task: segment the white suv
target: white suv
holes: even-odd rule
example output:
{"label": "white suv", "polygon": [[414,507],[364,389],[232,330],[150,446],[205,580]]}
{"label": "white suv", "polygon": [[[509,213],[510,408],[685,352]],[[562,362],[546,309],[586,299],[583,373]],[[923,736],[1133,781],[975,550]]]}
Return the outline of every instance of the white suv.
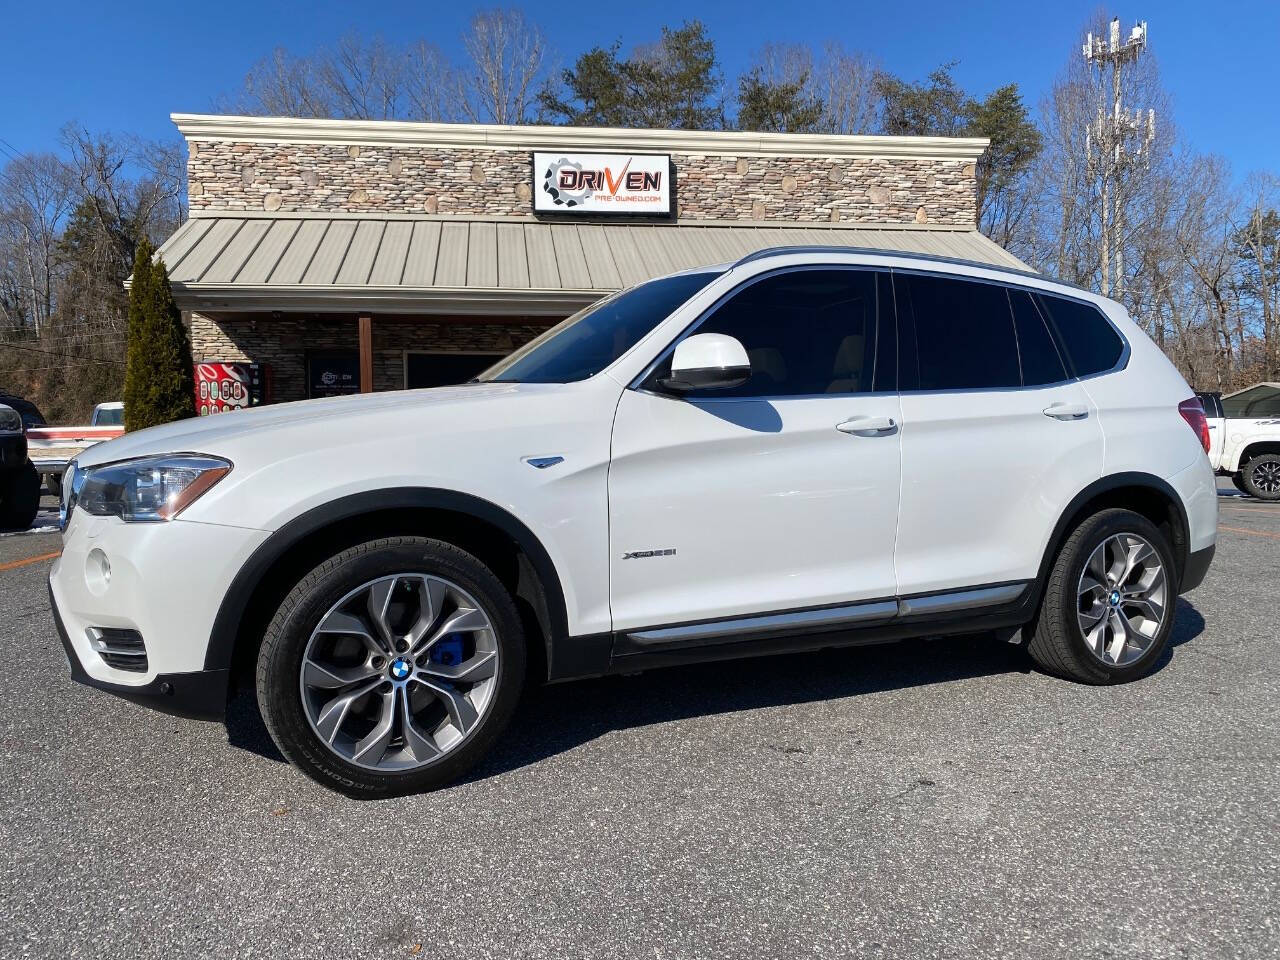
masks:
{"label": "white suv", "polygon": [[261,712],[280,750],[312,778],[354,796],[383,796],[452,781],[487,751],[511,715],[527,677],[556,681],[696,661],[925,635],[990,632],[1026,642],[1043,669],[1090,684],[1140,678],[1162,658],[1180,593],[1201,583],[1213,554],[1218,510],[1201,406],[1173,366],[1114,302],[1028,274],[907,254],[790,247],[641,284],[584,310],[463,386],[286,404],[144,430],[83,452],[64,482],[64,550],[50,578],[53,608],[76,679],[171,712],[208,718],[222,715],[231,677],[254,670]]}

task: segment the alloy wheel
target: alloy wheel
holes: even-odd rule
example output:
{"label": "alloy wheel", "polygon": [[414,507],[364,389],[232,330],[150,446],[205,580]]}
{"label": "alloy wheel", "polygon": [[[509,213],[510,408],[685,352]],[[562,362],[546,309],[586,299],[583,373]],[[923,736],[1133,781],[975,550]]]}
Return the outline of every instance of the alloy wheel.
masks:
{"label": "alloy wheel", "polygon": [[1254,486],[1265,493],[1271,494],[1280,492],[1280,462],[1272,460],[1267,460],[1253,467],[1250,478]]}
{"label": "alloy wheel", "polygon": [[301,661],[300,686],[303,707],[312,729],[329,750],[349,763],[381,772],[403,772],[427,765],[458,746],[475,729],[494,700],[500,656],[492,620],[479,603],[459,585],[436,575],[404,573],[376,578],[351,591],[329,609],[310,636]]}
{"label": "alloy wheel", "polygon": [[1143,537],[1129,532],[1109,536],[1091,553],[1079,580],[1077,609],[1079,626],[1088,649],[1098,660],[1110,666],[1124,666],[1137,660],[1147,652],[1158,635],[1167,611],[1168,583],[1165,569],[1155,548]]}

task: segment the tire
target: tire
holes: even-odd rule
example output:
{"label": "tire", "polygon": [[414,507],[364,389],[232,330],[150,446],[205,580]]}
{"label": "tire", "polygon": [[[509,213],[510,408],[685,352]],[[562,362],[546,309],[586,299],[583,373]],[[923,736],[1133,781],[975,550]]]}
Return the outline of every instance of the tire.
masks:
{"label": "tire", "polygon": [[45,492],[49,495],[60,498],[61,494],[61,485],[62,475],[50,473],[44,477],[44,482]]}
{"label": "tire", "polygon": [[[1030,626],[1028,651],[1037,665],[1046,672],[1086,684],[1102,685],[1129,682],[1145,676],[1159,659],[1168,643],[1175,617],[1179,581],[1173,553],[1164,535],[1145,517],[1124,509],[1106,509],[1088,518],[1074,530],[1063,545],[1051,569],[1037,616]],[[1150,636],[1142,636],[1141,627],[1146,623],[1136,608],[1122,600],[1119,607],[1128,625],[1140,642],[1122,646],[1120,662],[1111,662],[1091,649],[1082,626],[1083,611],[1105,610],[1100,619],[1107,622],[1100,641],[1111,651],[1112,607],[1108,602],[1114,592],[1105,586],[1097,593],[1082,594],[1086,565],[1101,547],[1117,543],[1116,537],[1141,538],[1155,553],[1144,565],[1133,567],[1135,579],[1156,578],[1151,565],[1158,561],[1164,583],[1158,599],[1163,613]]]}
{"label": "tire", "polygon": [[1239,492],[1246,495],[1250,495],[1250,492],[1244,482],[1242,472],[1237,472],[1231,475],[1231,482]]}
{"label": "tire", "polygon": [[[267,729],[284,756],[316,782],[354,798],[373,799],[427,791],[452,783],[484,756],[506,726],[518,702],[525,677],[526,651],[521,619],[511,597],[493,573],[476,558],[449,543],[420,537],[397,537],[363,543],[334,555],[306,575],[281,603],[265,633],[257,664],[256,686],[259,704]],[[426,637],[434,636],[441,623],[470,611],[487,620],[487,628],[449,634],[416,658],[394,652],[379,665],[377,652],[385,647],[375,620],[367,612],[379,603],[388,610],[397,596],[410,596],[399,613],[433,625],[423,630]],[[428,677],[434,688],[418,680],[420,668],[447,670],[450,661],[437,662],[437,652],[449,642],[458,645],[458,671],[492,653],[492,676],[472,685]],[[366,673],[353,687],[327,683],[308,688],[304,676],[304,658],[310,672],[321,662],[330,669]],[[318,731],[326,723],[324,709],[362,689],[367,682],[379,685],[337,712],[329,746]],[[351,622],[342,611],[357,611],[368,634],[319,629]],[[360,745],[384,728],[392,730],[387,744],[361,756]],[[403,621],[388,631],[392,640],[411,637],[414,627],[406,628]],[[427,592],[450,589],[445,598],[414,606]],[[351,668],[332,666],[341,652],[351,662],[352,650],[360,663]],[[379,601],[370,593],[390,582]],[[464,644],[470,643],[473,652],[463,660]],[[401,711],[408,709],[412,720],[406,721]]]}
{"label": "tire", "polygon": [[23,530],[29,529],[34,521],[39,509],[41,493],[41,484],[39,475],[33,464],[28,460],[24,466],[0,481],[0,528]]}
{"label": "tire", "polygon": [[1266,453],[1251,458],[1242,468],[1241,473],[1244,491],[1254,497],[1268,501],[1280,501],[1280,454]]}

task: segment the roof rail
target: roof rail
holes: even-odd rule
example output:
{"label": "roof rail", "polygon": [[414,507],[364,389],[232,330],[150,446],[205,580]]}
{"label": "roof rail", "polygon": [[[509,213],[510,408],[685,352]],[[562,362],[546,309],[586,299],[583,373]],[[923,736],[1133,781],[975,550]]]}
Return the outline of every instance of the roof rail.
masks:
{"label": "roof rail", "polygon": [[893,249],[835,245],[798,245],[769,247],[747,254],[734,263],[734,267],[763,259],[790,254],[849,254],[898,257],[929,262],[968,266],[1037,278],[1042,280],[1049,279],[1034,271],[967,259]]}

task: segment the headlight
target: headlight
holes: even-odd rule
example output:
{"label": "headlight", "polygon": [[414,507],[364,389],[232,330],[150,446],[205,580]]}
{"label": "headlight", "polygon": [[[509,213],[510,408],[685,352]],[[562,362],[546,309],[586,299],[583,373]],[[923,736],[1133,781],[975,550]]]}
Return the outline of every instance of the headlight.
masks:
{"label": "headlight", "polygon": [[97,516],[116,516],[128,522],[170,521],[229,472],[233,466],[227,460],[196,454],[177,454],[143,458],[95,467],[76,469],[66,507],[67,516],[76,507]]}
{"label": "headlight", "polygon": [[10,407],[4,406],[0,406],[0,434],[22,434],[24,431],[24,425],[19,413]]}

